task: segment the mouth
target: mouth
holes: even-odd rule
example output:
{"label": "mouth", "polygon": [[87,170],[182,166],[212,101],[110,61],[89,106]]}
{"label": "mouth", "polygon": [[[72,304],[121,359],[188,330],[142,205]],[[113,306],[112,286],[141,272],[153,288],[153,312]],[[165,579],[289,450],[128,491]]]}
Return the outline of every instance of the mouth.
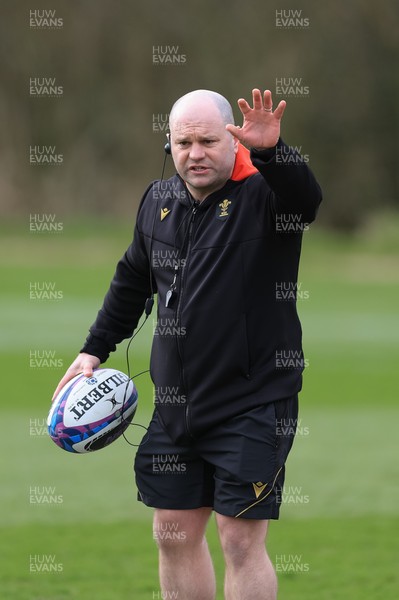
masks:
{"label": "mouth", "polygon": [[209,170],[209,168],[205,166],[191,166],[190,168],[189,166],[189,171],[195,173],[203,173]]}

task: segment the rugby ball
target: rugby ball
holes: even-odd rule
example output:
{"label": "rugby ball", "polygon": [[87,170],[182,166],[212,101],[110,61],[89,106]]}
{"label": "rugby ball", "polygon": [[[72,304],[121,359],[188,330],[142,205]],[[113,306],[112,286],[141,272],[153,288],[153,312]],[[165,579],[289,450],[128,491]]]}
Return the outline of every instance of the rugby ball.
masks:
{"label": "rugby ball", "polygon": [[93,371],[93,376],[88,378],[81,374],[77,375],[64,386],[53,401],[47,420],[48,432],[51,438],[60,448],[73,453],[86,453],[98,450],[108,445],[119,437],[130,423],[135,413],[137,406],[138,393],[132,380],[126,374],[114,369],[104,368]]}

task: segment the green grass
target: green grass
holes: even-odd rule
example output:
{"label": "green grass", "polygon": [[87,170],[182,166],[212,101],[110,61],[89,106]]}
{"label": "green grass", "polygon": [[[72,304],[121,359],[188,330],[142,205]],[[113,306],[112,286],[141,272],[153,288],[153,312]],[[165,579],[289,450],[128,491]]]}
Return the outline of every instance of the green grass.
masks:
{"label": "green grass", "polygon": [[[118,598],[131,598],[143,600],[152,600],[158,592],[156,551],[149,520],[130,519],[107,523],[93,527],[90,523],[73,527],[60,523],[49,526],[32,525],[10,528],[2,533],[2,542],[10,549],[2,565],[8,574],[2,584],[2,597],[23,600],[74,600],[78,598],[94,598],[104,600],[114,600]],[[397,597],[398,580],[394,562],[396,549],[391,520],[383,517],[374,520],[359,517],[335,519],[313,519],[310,525],[287,519],[271,526],[268,545],[271,558],[281,564],[282,556],[294,555],[300,559],[298,572],[279,573],[280,598],[305,598],[309,600],[334,600],[338,598],[384,600]],[[53,573],[29,573],[30,555],[54,555],[56,565],[61,565],[62,571]],[[213,521],[209,526],[208,539],[218,575],[222,573],[223,563]],[[219,576],[218,598],[223,598],[221,580]]]}
{"label": "green grass", "polygon": [[[73,456],[58,449],[42,430],[54,386],[77,353],[98,310],[117,261],[131,238],[131,224],[111,228],[100,221],[81,224],[66,223],[63,234],[31,235],[26,225],[1,225],[0,258],[2,285],[0,312],[2,372],[8,375],[2,386],[2,439],[0,503],[1,597],[10,600],[67,600],[78,599],[115,600],[129,597],[140,600],[158,598],[157,555],[151,531],[151,511],[137,502],[132,466],[135,450],[121,439],[103,451],[84,456]],[[370,234],[370,246],[365,237],[350,238],[322,234],[317,229],[305,235],[300,280],[309,297],[298,304],[303,325],[305,353],[309,361],[301,397],[301,434],[297,438],[287,466],[286,488],[295,488],[302,501],[283,504],[281,521],[272,523],[268,543],[271,558],[295,556],[300,565],[298,572],[279,573],[281,600],[333,600],[337,598],[391,600],[397,597],[398,506],[397,471],[395,466],[399,349],[399,252],[391,222],[387,239],[374,228]],[[132,374],[147,369],[152,327],[151,317],[131,351]],[[147,373],[137,380],[141,400],[135,421],[147,425],[152,409],[152,387]],[[30,301],[29,283],[51,281],[64,295],[60,301]],[[214,522],[210,523],[208,534],[218,579],[218,600],[222,599],[223,563]],[[61,367],[42,369],[30,367],[30,351],[54,350]],[[62,571],[51,573],[30,573],[30,556],[52,556]],[[31,503],[31,487],[53,487],[60,502],[46,505]],[[124,342],[109,362],[109,366],[126,370]],[[133,443],[138,443],[142,430],[132,427],[127,435]]]}

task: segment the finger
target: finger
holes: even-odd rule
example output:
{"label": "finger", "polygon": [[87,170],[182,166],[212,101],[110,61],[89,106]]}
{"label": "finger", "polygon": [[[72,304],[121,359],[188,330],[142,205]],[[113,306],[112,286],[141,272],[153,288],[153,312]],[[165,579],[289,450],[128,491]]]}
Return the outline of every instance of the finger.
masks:
{"label": "finger", "polygon": [[57,387],[52,397],[51,401],[52,403],[57,396],[62,387],[61,382],[60,382]]}
{"label": "finger", "polygon": [[226,130],[228,131],[235,137],[240,141],[242,141],[243,137],[241,128],[237,126],[231,124],[227,124],[226,126]]}
{"label": "finger", "polygon": [[245,99],[241,98],[237,101],[237,103],[238,105],[242,114],[244,115],[250,111],[251,109],[250,105],[248,103]]}
{"label": "finger", "polygon": [[278,105],[273,114],[278,120],[282,120],[281,119],[284,113],[286,106],[286,101],[282,100]]}
{"label": "finger", "polygon": [[264,93],[263,98],[264,104],[264,108],[268,110],[272,108],[273,107],[272,94],[270,90],[265,90]]}
{"label": "finger", "polygon": [[252,90],[253,104],[253,108],[257,110],[261,110],[263,107],[262,97],[261,93],[259,89],[256,88]]}
{"label": "finger", "polygon": [[83,373],[85,377],[92,377],[93,375],[93,366],[89,364],[86,363],[83,368]]}
{"label": "finger", "polygon": [[69,371],[69,369],[59,383],[52,397],[52,402],[53,402],[55,398],[64,386],[69,381],[79,373],[79,371]]}

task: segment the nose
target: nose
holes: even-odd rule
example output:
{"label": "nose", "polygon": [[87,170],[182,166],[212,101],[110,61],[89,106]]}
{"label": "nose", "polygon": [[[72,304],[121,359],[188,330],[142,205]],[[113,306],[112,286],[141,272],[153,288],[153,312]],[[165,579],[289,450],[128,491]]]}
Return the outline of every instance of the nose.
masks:
{"label": "nose", "polygon": [[189,155],[190,159],[194,161],[198,161],[205,157],[205,150],[202,144],[198,142],[193,142],[190,147],[190,151]]}

